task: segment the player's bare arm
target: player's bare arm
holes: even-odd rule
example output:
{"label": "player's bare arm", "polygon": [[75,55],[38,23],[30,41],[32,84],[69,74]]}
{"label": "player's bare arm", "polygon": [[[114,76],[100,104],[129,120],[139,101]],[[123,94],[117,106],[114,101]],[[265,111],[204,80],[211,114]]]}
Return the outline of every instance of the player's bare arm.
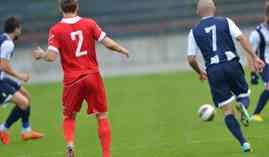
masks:
{"label": "player's bare arm", "polygon": [[196,56],[192,55],[193,56],[188,56],[187,58],[188,62],[195,72],[199,75],[199,79],[203,81],[203,80],[207,80],[208,79],[207,77],[207,73],[201,69],[198,62],[196,58]]}
{"label": "player's bare arm", "polygon": [[57,57],[57,53],[50,50],[45,51],[45,50],[39,47],[33,50],[33,55],[34,59],[38,60],[42,59],[48,62],[53,62],[55,61]]}
{"label": "player's bare arm", "polygon": [[20,74],[15,71],[11,66],[9,60],[5,59],[0,59],[0,66],[3,71],[9,75],[14,77],[20,80],[25,82],[29,81],[30,77],[30,75],[26,73],[22,73]]}
{"label": "player's bare arm", "polygon": [[110,38],[109,37],[105,37],[103,41],[101,43],[107,48],[115,52],[117,52],[127,57],[128,59],[129,55],[129,51],[127,49],[120,45],[116,42]]}
{"label": "player's bare arm", "polygon": [[238,35],[237,39],[240,43],[244,50],[245,50],[247,59],[249,63],[250,67],[252,71],[255,70],[256,72],[260,72],[264,68],[265,64],[253,51],[252,47],[247,37],[243,34],[239,36]]}

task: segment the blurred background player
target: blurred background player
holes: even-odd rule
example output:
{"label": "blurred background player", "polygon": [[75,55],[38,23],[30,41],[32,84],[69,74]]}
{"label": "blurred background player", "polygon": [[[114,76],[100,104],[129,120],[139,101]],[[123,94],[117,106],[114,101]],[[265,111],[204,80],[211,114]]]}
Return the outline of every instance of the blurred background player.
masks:
{"label": "blurred background player", "polygon": [[[236,98],[238,103],[237,108],[241,114],[241,120],[243,124],[247,126],[250,118],[246,110],[249,105],[249,92],[248,85],[244,77],[244,72],[238,57],[233,39],[237,39],[240,43],[249,57],[250,66],[257,71],[262,69],[264,63],[253,52],[249,41],[231,19],[223,17],[215,17],[216,11],[215,3],[211,0],[198,0],[197,13],[202,18],[199,24],[197,25],[190,31],[188,39],[188,61],[191,66],[198,74],[201,80],[208,80],[213,100],[216,106],[223,111],[225,118],[225,123],[230,132],[232,133],[239,142],[242,148],[243,152],[247,152],[251,151],[251,146],[246,140],[241,130],[240,125],[236,119],[234,113],[231,102]],[[206,72],[201,69],[196,59],[197,52],[201,52],[205,61],[206,67]]]}
{"label": "blurred background player", "polygon": [[96,55],[96,41],[100,42],[107,48],[120,53],[128,57],[128,50],[122,47],[108,37],[106,35],[93,19],[85,18],[78,16],[79,5],[77,0],[60,0],[60,7],[63,14],[64,18],[50,29],[48,43],[49,46],[47,52],[46,52],[40,48],[34,49],[33,55],[35,59],[43,59],[49,62],[55,61],[56,57],[60,55],[62,67],[64,72],[64,88],[62,101],[63,105],[64,123],[63,121],[64,134],[67,145],[67,157],[74,157],[74,134],[76,113],[79,112],[83,101],[86,100],[88,104],[88,114],[95,115],[98,123],[98,130],[99,138],[102,149],[103,157],[111,157],[110,146],[111,141],[110,124],[106,113],[107,111],[107,102],[104,85],[99,70]]}
{"label": "blurred background player", "polygon": [[15,44],[14,42],[18,39],[21,34],[21,26],[19,20],[15,17],[10,17],[5,21],[4,28],[4,33],[0,35],[0,103],[3,104],[9,102],[13,103],[16,105],[13,109],[6,121],[0,126],[0,138],[3,144],[9,144],[9,135],[8,130],[17,120],[22,119],[22,129],[21,136],[22,140],[38,139],[44,136],[43,134],[33,131],[32,131],[29,120],[30,114],[31,108],[30,110],[31,99],[29,94],[27,90],[17,81],[9,77],[7,77],[8,75],[26,83],[30,78],[29,74],[23,73],[18,73],[12,68],[10,64],[10,60],[14,54]]}
{"label": "blurred background player", "polygon": [[[264,68],[260,75],[264,84],[264,89],[260,96],[256,106],[256,108],[251,119],[258,122],[260,122],[264,121],[261,115],[261,113],[269,99],[269,46],[269,2],[266,2],[265,7],[265,11],[264,22],[257,26],[255,30],[251,33],[250,37],[250,41],[257,55],[266,63]],[[258,84],[259,75],[255,72],[251,72],[251,81],[253,85]]]}

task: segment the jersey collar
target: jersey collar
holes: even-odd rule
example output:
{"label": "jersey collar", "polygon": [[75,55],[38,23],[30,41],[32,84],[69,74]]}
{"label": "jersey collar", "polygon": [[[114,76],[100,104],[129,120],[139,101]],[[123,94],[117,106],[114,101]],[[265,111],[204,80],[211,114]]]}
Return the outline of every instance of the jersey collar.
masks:
{"label": "jersey collar", "polygon": [[3,34],[9,39],[7,40],[12,40],[12,38],[6,33]]}
{"label": "jersey collar", "polygon": [[82,17],[77,16],[76,17],[68,18],[64,18],[60,21],[63,23],[70,24],[74,24],[78,22],[81,18]]}
{"label": "jersey collar", "polygon": [[207,19],[212,17],[214,16],[206,16],[201,18],[203,19],[201,20]]}

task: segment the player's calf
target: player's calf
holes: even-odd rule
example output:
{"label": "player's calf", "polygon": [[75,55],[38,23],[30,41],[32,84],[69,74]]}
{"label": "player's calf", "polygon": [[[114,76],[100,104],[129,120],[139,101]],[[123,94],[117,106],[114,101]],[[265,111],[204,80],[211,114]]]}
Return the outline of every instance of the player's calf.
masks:
{"label": "player's calf", "polygon": [[107,113],[98,113],[96,116],[98,123],[98,133],[100,142],[102,149],[103,157],[111,157],[110,147],[111,143],[111,134],[110,123],[106,114]]}
{"label": "player's calf", "polygon": [[244,137],[240,127],[240,125],[236,119],[234,115],[234,114],[231,104],[228,104],[226,105],[221,108],[225,116],[225,119],[224,120],[226,125],[228,129],[232,134],[238,141],[242,147],[243,147],[243,146],[246,142],[246,141],[245,137]]}
{"label": "player's calf", "polygon": [[266,105],[267,101],[268,103],[269,97],[269,84],[267,83],[265,88],[263,92],[262,92],[260,96],[254,112],[253,114],[256,115],[260,115]]}
{"label": "player's calf", "polygon": [[74,145],[75,124],[75,115],[71,114],[66,114],[64,117],[63,125],[64,133],[64,137],[67,144],[67,147],[72,146]]}
{"label": "player's calf", "polygon": [[65,140],[67,145],[66,150],[66,157],[74,157],[74,140],[75,136],[74,138],[75,130],[75,124],[76,114],[67,112],[64,112],[64,119],[63,123],[64,135]]}

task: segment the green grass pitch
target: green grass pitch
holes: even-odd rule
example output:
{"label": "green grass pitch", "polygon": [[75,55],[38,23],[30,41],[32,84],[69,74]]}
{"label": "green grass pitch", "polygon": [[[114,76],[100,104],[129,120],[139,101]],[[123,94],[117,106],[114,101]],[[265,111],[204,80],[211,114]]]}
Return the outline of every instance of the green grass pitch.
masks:
{"label": "green grass pitch", "polygon": [[[106,86],[110,105],[110,116],[112,123],[113,142],[112,151],[114,157],[223,157],[268,157],[269,133],[268,135],[269,125],[268,107],[264,113],[266,121],[263,123],[251,123],[251,126],[243,129],[255,149],[254,153],[248,155],[242,153],[237,141],[234,140],[224,126],[222,113],[218,111],[214,121],[209,123],[201,122],[197,117],[197,111],[200,105],[207,103],[212,103],[207,83],[198,81],[194,73],[186,72],[177,72],[179,73],[160,74],[140,76],[117,77],[105,79]],[[19,137],[20,135],[20,122],[15,125],[11,130],[11,145],[0,145],[0,157],[64,157],[65,147],[63,139],[61,124],[61,83],[51,84],[31,85],[27,87],[31,93],[33,98],[32,113],[31,119],[33,128],[43,132],[47,135],[43,140],[30,142],[22,142]],[[95,118],[86,116],[84,107],[77,119],[76,140],[76,152],[78,157],[96,157],[101,156],[97,135]],[[252,87],[251,104],[251,110],[252,112],[262,88],[262,84],[257,87]],[[0,120],[3,121],[10,110],[11,106],[0,110]]]}

